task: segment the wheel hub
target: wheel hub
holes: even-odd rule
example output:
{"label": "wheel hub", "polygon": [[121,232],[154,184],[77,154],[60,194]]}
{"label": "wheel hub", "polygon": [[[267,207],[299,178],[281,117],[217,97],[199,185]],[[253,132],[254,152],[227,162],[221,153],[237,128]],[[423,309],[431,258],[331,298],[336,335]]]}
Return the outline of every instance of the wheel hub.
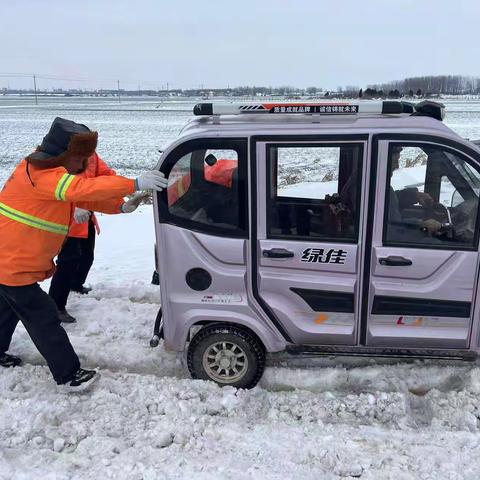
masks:
{"label": "wheel hub", "polygon": [[208,347],[205,351],[203,358],[203,366],[209,377],[218,382],[223,383],[232,383],[238,380],[244,376],[248,368],[248,359],[243,349],[237,344],[233,342],[216,342]]}

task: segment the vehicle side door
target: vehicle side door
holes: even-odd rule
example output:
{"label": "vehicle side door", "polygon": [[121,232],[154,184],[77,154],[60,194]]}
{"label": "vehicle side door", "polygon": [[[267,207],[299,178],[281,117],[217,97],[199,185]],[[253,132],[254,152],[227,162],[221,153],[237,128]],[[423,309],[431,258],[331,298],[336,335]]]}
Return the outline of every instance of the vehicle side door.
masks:
{"label": "vehicle side door", "polygon": [[376,173],[372,178],[372,186],[376,180],[376,203],[370,214],[371,229],[369,234],[371,258],[367,262],[364,297],[368,299],[361,334],[361,343],[371,346],[434,348],[469,348],[478,273],[478,223],[480,180],[479,154],[461,145],[435,138],[418,139],[413,135],[409,137],[394,137],[389,139],[377,138]]}
{"label": "vehicle side door", "polygon": [[252,160],[253,183],[257,186],[251,205],[256,205],[252,220],[252,261],[253,289],[257,299],[280,329],[286,332],[291,342],[297,344],[336,344],[355,345],[359,315],[358,279],[360,268],[359,247],[361,235],[360,218],[363,206],[362,186],[367,146],[367,136],[350,136],[304,139],[266,138],[256,142],[254,148],[255,156]]}

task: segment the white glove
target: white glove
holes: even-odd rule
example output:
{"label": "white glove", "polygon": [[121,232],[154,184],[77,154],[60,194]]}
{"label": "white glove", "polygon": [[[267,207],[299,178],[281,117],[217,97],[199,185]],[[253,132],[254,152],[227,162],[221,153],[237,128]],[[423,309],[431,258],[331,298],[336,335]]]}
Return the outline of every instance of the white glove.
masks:
{"label": "white glove", "polygon": [[140,204],[142,200],[149,197],[149,193],[145,192],[140,192],[134,194],[125,202],[121,205],[121,209],[122,213],[130,213],[136,210],[137,208]]}
{"label": "white glove", "polygon": [[74,213],[74,221],[78,224],[80,224],[88,222],[90,218],[90,211],[80,208],[76,207]]}
{"label": "white glove", "polygon": [[152,190],[161,191],[168,185],[168,181],[165,177],[163,173],[156,170],[152,170],[143,173],[135,180],[136,190]]}

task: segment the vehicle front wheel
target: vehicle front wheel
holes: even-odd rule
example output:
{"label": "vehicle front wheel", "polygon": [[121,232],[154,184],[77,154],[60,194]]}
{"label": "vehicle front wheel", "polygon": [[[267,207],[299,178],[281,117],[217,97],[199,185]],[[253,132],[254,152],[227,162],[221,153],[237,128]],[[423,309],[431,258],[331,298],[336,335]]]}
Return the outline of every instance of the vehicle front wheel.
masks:
{"label": "vehicle front wheel", "polygon": [[201,329],[190,342],[187,355],[187,363],[192,378],[198,379],[211,380],[222,386],[228,385],[240,388],[253,388],[259,381],[263,373],[265,365],[265,350],[259,339],[253,334],[243,329],[229,325],[211,325]]}

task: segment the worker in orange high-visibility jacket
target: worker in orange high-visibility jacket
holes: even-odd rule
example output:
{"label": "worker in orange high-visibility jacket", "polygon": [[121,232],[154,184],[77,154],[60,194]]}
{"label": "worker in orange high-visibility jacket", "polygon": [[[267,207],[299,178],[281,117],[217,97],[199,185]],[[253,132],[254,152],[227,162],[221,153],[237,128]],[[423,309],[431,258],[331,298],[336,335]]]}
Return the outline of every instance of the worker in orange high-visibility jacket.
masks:
{"label": "worker in orange high-visibility jacket", "polygon": [[79,176],[87,166],[88,159],[96,150],[98,133],[89,130],[86,126],[57,117],[37,150],[19,163],[0,193],[0,367],[18,366],[22,360],[7,353],[18,320],[22,322],[37,348],[46,360],[54,378],[58,384],[65,384],[75,390],[89,385],[98,377],[95,371],[82,369],[65,331],[60,324],[55,303],[37,283],[51,276],[55,269],[53,259],[59,252],[66,238],[75,205],[88,210],[114,214],[129,210],[128,201],[119,207],[119,199],[138,190],[152,189],[159,191],[166,187],[167,181],[160,171],[146,171],[135,180],[116,175],[87,178]]}

